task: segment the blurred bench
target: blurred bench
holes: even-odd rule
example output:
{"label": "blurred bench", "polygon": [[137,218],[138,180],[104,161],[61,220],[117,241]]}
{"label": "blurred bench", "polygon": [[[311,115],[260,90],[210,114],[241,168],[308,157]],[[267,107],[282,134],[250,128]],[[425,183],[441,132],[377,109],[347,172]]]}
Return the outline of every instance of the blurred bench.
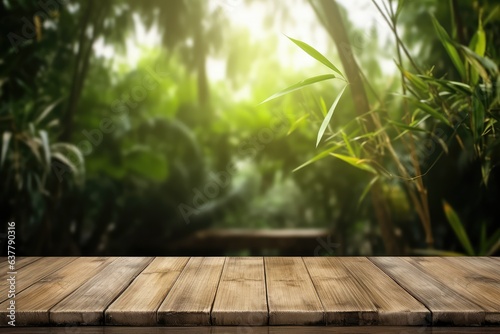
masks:
{"label": "blurred bench", "polygon": [[333,245],[329,242],[329,237],[330,231],[327,229],[310,228],[306,229],[208,229],[198,231],[188,237],[177,242],[172,243],[169,247],[170,253],[177,255],[223,255],[229,253],[234,253],[247,251],[251,255],[294,255],[313,256],[319,253],[328,253],[328,247]]}

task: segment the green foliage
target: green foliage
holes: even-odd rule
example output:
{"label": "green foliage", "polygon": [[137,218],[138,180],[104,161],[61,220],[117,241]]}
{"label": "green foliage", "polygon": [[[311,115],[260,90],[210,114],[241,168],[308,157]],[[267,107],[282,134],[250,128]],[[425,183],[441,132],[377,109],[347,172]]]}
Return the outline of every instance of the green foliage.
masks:
{"label": "green foliage", "polygon": [[452,228],[461,245],[466,250],[466,255],[473,256],[490,256],[496,252],[500,247],[500,229],[497,229],[495,233],[488,238],[486,236],[486,224],[481,224],[481,238],[477,252],[473,248],[464,226],[455,210],[445,201],[443,203],[443,208],[448,222]]}

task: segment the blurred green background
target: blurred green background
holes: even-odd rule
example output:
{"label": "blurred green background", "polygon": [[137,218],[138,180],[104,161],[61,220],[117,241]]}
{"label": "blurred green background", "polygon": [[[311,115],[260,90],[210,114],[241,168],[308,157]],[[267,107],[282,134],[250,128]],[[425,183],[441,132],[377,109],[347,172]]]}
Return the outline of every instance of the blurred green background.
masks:
{"label": "blurred green background", "polygon": [[[148,0],[142,1],[0,0],[0,221],[4,234],[9,221],[16,222],[16,255],[70,255],[277,254],[325,255],[446,254],[491,255],[499,253],[500,192],[498,120],[499,110],[500,9],[496,1],[352,1]],[[261,104],[266,98],[305,79],[329,73],[338,78],[312,84]],[[281,242],[248,247],[245,237],[257,239],[262,229],[273,231]],[[305,42],[326,57],[342,75],[324,66],[314,52],[286,36]],[[350,84],[334,109],[330,109],[347,80]],[[354,64],[362,83],[357,85],[348,69]],[[362,95],[368,103],[362,114],[356,99]],[[206,231],[217,231],[218,239],[202,239]],[[339,21],[346,36],[332,36]],[[242,244],[225,247],[232,238]]]}

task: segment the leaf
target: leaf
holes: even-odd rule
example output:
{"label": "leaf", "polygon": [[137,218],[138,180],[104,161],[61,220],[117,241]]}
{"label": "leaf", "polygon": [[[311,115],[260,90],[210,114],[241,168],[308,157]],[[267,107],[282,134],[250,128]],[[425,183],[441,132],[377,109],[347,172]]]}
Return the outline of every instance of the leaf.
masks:
{"label": "leaf", "polygon": [[486,244],[486,250],[485,256],[491,256],[497,252],[500,247],[500,229],[497,229],[493,235],[489,238]]}
{"label": "leaf", "polygon": [[7,154],[9,143],[12,136],[12,133],[7,131],[5,131],[2,136],[2,147],[0,159],[0,168],[2,167]]}
{"label": "leaf", "polygon": [[421,79],[417,76],[407,71],[403,71],[404,76],[418,89],[422,92],[426,92],[428,91],[428,87],[426,83]]}
{"label": "leaf", "polygon": [[[481,14],[480,12],[479,19],[478,28],[470,42],[469,47],[472,50],[478,55],[483,57],[486,49],[486,35],[484,31],[482,25]],[[473,67],[470,71],[471,80],[472,84],[476,84],[479,78],[477,70],[476,71]]]}
{"label": "leaf", "polygon": [[39,132],[41,140],[42,140],[42,146],[43,148],[46,165],[46,170],[50,169],[50,163],[51,155],[49,143],[48,135],[46,131],[44,130],[40,130]]}
{"label": "leaf", "polygon": [[367,160],[354,157],[350,157],[345,155],[333,153],[330,153],[330,155],[342,160],[347,163],[359,169],[375,174],[377,174],[377,171],[370,165],[366,162]]}
{"label": "leaf", "polygon": [[336,107],[347,86],[347,85],[342,88],[342,89],[333,103],[328,112],[321,125],[317,136],[316,147],[318,146],[321,140],[332,117]]}
{"label": "leaf", "polygon": [[319,82],[336,78],[336,76],[332,74],[328,74],[324,75],[321,75],[309,78],[301,81],[279,92],[274,94],[260,103],[261,104],[262,104],[277,98],[290,93],[297,90],[301,89],[306,86]]}
{"label": "leaf", "polygon": [[309,114],[305,114],[299,118],[294,122],[292,124],[288,132],[287,131],[287,135],[289,135],[294,132],[297,128],[303,121],[309,117]]}
{"label": "leaf", "polygon": [[296,39],[286,36],[288,38],[298,46],[312,57],[325,65],[344,78],[344,77],[338,68],[334,65],[324,56],[319,52],[311,46],[306,43]]}
{"label": "leaf", "polygon": [[399,128],[408,130],[412,131],[425,132],[429,132],[425,129],[409,125],[392,120],[389,119],[388,122],[394,125]]}
{"label": "leaf", "polygon": [[446,51],[451,59],[462,79],[465,79],[465,67],[451,39],[445,29],[442,27],[434,16],[432,16],[432,21],[437,34],[439,39],[443,45]]}
{"label": "leaf", "polygon": [[361,196],[360,197],[358,201],[358,206],[361,205],[361,204],[368,193],[375,183],[378,181],[379,177],[377,174],[371,181],[370,181],[364,189]]}
{"label": "leaf", "polygon": [[483,23],[483,25],[487,25],[498,13],[500,9],[500,5],[498,5],[494,7],[493,10],[491,10],[489,14],[486,18]]}
{"label": "leaf", "polygon": [[85,161],[82,152],[74,145],[66,143],[56,143],[51,146],[52,153],[53,152],[61,152],[67,153],[67,152],[71,153],[75,157],[78,164],[77,168],[78,166],[79,173],[83,173],[85,169],[84,167],[85,167],[84,163]]}
{"label": "leaf", "polygon": [[441,121],[447,125],[451,127],[451,125],[448,119],[442,114],[428,105],[422,102],[412,99],[410,99],[410,102],[424,112]]}
{"label": "leaf", "polygon": [[75,178],[79,176],[78,167],[74,164],[73,164],[71,160],[62,153],[60,152],[55,152],[52,154],[52,158],[60,161],[68,167],[71,171]]}
{"label": "leaf", "polygon": [[490,59],[486,57],[482,57],[477,54],[465,46],[461,46],[462,51],[463,51],[466,58],[483,79],[486,82],[490,82],[490,77],[498,76],[498,67],[495,62]]}
{"label": "leaf", "polygon": [[326,108],[326,104],[323,98],[324,97],[320,97],[320,101],[321,111],[323,115],[323,117],[325,117],[328,111],[327,106]]}
{"label": "leaf", "polygon": [[46,107],[42,112],[39,117],[35,120],[35,123],[39,124],[58,104],[62,101],[62,98],[60,98],[54,102]]}
{"label": "leaf", "polygon": [[448,221],[455,233],[455,234],[463,247],[466,251],[467,254],[471,256],[475,254],[467,234],[457,214],[449,204],[445,201],[443,201],[443,206],[444,212]]}
{"label": "leaf", "polygon": [[293,170],[293,172],[295,172],[301,169],[306,166],[311,164],[321,159],[326,157],[332,152],[339,148],[340,148],[339,144],[328,149],[323,151],[309,160]]}
{"label": "leaf", "polygon": [[348,151],[350,155],[354,157],[356,155],[351,145],[348,137],[343,130],[341,133],[343,140],[346,145]]}

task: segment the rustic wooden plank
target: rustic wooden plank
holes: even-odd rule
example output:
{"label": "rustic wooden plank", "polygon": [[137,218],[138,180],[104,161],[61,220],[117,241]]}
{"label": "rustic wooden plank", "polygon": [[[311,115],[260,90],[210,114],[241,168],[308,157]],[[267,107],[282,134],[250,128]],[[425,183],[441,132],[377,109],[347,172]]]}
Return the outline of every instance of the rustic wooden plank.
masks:
{"label": "rustic wooden plank", "polygon": [[108,308],[105,313],[106,319],[106,324],[137,326],[153,326],[157,324],[157,317],[156,312],[175,282],[188,261],[188,257],[173,258],[157,257],[148,266],[131,284]]}
{"label": "rustic wooden plank", "polygon": [[202,258],[191,258],[180,275],[164,301],[160,306],[157,313],[158,322],[161,324],[174,325],[210,325],[210,312],[213,303],[225,260],[221,257]]}
{"label": "rustic wooden plank", "polygon": [[[22,291],[51,273],[74,261],[76,257],[67,258],[55,257],[46,257],[30,263],[20,268],[16,269],[15,279],[16,285],[16,294]],[[0,303],[5,301],[8,297],[9,283],[6,278],[11,275],[7,274],[0,283]]]}
{"label": "rustic wooden plank", "polygon": [[[112,261],[112,259],[101,257],[95,258],[79,258],[35,283],[16,296],[16,325],[20,326],[49,325],[49,309],[75,290],[94,275],[100,270]],[[8,306],[9,300],[0,304],[0,325],[7,325],[8,320],[6,311]]]}
{"label": "rustic wooden plank", "polygon": [[479,306],[471,302],[448,287],[427,273],[419,269],[409,262],[409,258],[382,257],[371,258],[369,259],[396,281],[400,285],[427,307],[432,313],[432,324],[437,325],[453,325],[460,326],[479,325],[484,323],[485,317],[484,310]]}
{"label": "rustic wooden plank", "polygon": [[424,257],[408,259],[411,263],[418,267],[468,300],[480,306],[485,312],[485,324],[500,324],[500,272],[497,266],[490,266],[489,260],[480,258],[468,259],[463,258],[454,260],[449,258]]}
{"label": "rustic wooden plank", "polygon": [[303,259],[298,257],[265,257],[265,267],[268,296],[269,320],[269,325],[296,325],[325,324],[324,310],[304,263]]}
{"label": "rustic wooden plank", "polygon": [[152,258],[136,257],[121,257],[116,259],[75,291],[53,307],[49,312],[49,316],[51,324],[66,324],[70,323],[86,325],[96,325],[104,323],[104,310],[152,260]]}
{"label": "rustic wooden plank", "polygon": [[378,324],[385,325],[409,326],[424,325],[430,323],[430,311],[423,305],[371,262],[367,258],[338,258],[335,260],[343,262],[353,276],[359,283],[362,289],[366,291],[370,298],[377,307],[378,317]]}
{"label": "rustic wooden plank", "polygon": [[336,325],[368,325],[377,323],[377,310],[375,306],[368,296],[341,261],[326,257],[311,258],[305,256],[304,261],[309,272],[310,276],[325,310],[326,320],[327,324]]}
{"label": "rustic wooden plank", "polygon": [[367,259],[359,257],[344,258],[333,258],[304,258],[305,262],[326,312],[327,324],[342,325],[348,324],[361,325],[375,324],[386,325],[425,325],[430,318],[430,312],[425,307]]}
{"label": "rustic wooden plank", "polygon": [[500,276],[500,262],[495,261],[493,258],[485,257],[446,257],[445,259],[449,262],[451,262],[463,268],[468,271],[480,271],[481,275],[482,275],[496,279]]}
{"label": "rustic wooden plank", "polygon": [[235,257],[226,259],[216,296],[211,315],[213,325],[236,325],[240,326],[253,325],[266,325],[268,322],[268,313],[266,295],[264,264],[263,258],[259,257]]}

